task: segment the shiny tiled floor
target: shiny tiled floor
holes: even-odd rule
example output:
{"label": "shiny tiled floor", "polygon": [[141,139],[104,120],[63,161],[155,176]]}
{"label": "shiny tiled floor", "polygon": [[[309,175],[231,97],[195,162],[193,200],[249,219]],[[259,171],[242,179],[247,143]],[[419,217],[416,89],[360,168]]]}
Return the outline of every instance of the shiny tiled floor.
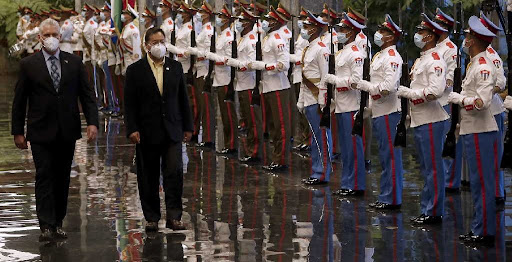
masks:
{"label": "shiny tiled floor", "polygon": [[[336,175],[329,186],[313,189],[302,187],[299,180],[308,176],[311,162],[308,157],[293,154],[290,171],[282,174],[268,174],[259,167],[242,166],[235,159],[218,156],[213,152],[187,148],[184,198],[185,210],[183,219],[189,230],[179,233],[163,229],[159,233],[147,235],[143,229],[143,217],[139,202],[133,165],[134,147],[125,139],[122,121],[102,118],[100,136],[96,144],[88,144],[83,140],[78,141],[75,160],[77,167],[73,169],[68,210],[64,228],[69,234],[68,241],[54,244],[41,244],[36,241],[39,233],[35,212],[34,185],[34,168],[29,151],[19,151],[14,147],[10,133],[10,108],[15,77],[1,77],[0,82],[0,261],[243,261],[512,261],[512,202],[507,202],[505,211],[501,211],[497,217],[499,236],[493,248],[468,248],[459,242],[458,235],[469,230],[472,208],[469,192],[446,196],[446,214],[442,226],[419,228],[411,226],[409,218],[418,214],[420,189],[423,183],[419,175],[412,144],[404,153],[406,172],[404,186],[404,203],[401,211],[381,213],[368,209],[368,204],[375,201],[378,191],[380,171],[376,164],[372,173],[367,176],[367,196],[360,198],[342,199],[332,196],[331,192],[339,187],[340,164],[334,165]],[[506,172],[507,191],[512,193],[511,172]],[[376,155],[372,162],[379,163]]]}

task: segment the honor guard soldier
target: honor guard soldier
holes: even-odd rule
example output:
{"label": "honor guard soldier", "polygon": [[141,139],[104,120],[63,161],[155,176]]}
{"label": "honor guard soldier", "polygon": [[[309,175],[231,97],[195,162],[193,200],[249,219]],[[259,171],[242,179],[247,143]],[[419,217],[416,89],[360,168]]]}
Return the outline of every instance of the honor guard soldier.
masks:
{"label": "honor guard soldier", "polygon": [[140,34],[140,31],[134,23],[134,19],[138,18],[138,13],[128,4],[126,9],[122,11],[121,22],[124,24],[120,40],[120,44],[122,56],[122,75],[125,76],[127,67],[137,61],[142,57]]}
{"label": "honor guard soldier", "polygon": [[25,48],[28,55],[32,54],[40,50],[40,43],[37,38],[39,34],[39,25],[41,21],[39,17],[36,13],[32,13],[30,20],[30,22],[25,31],[22,37],[22,39],[24,39]]}
{"label": "honor guard soldier", "polygon": [[250,8],[250,4],[247,1],[243,0],[234,0],[233,3],[233,8],[232,12],[234,16],[240,16],[242,11],[242,8],[248,9]]}
{"label": "honor guard soldier", "polygon": [[435,47],[439,38],[447,30],[430,20],[425,14],[421,14],[423,20],[417,28],[417,32],[414,36],[414,44],[421,49],[421,55],[415,62],[411,70],[411,79],[410,88],[401,85],[398,90],[398,96],[411,100],[409,113],[411,120],[411,126],[414,130],[414,136],[420,167],[424,180],[424,185],[421,197],[421,214],[411,221],[416,224],[432,224],[441,223],[444,212],[444,198],[445,194],[444,185],[444,167],[442,155],[445,134],[444,128],[449,116],[438,101],[442,96],[446,86],[446,64]]}
{"label": "honor guard soldier", "polygon": [[85,25],[85,16],[82,16],[82,14],[79,14],[75,11],[73,10],[71,11],[73,15],[70,19],[72,21],[74,29],[73,35],[72,39],[77,41],[71,46],[73,46],[73,50],[74,54],[79,55],[77,56],[83,57],[83,50],[82,37],[83,29]]}
{"label": "honor guard soldier", "polygon": [[83,51],[83,61],[87,70],[88,70],[89,82],[94,85],[95,82],[94,71],[92,56],[94,49],[94,37],[98,24],[94,19],[94,8],[87,4],[84,4],[82,11],[84,15],[86,21],[82,33],[82,41],[84,50]]}
{"label": "honor guard soldier", "polygon": [[400,120],[401,116],[400,112],[401,108],[400,100],[397,95],[401,74],[409,72],[401,72],[403,61],[396,48],[396,44],[401,36],[401,29],[393,21],[389,15],[386,15],[384,23],[380,25],[378,30],[374,36],[374,44],[382,49],[373,56],[370,68],[371,81],[362,80],[354,86],[360,90],[368,92],[370,96],[370,100],[369,104],[373,121],[373,129],[376,133],[378,141],[379,157],[382,170],[380,184],[380,193],[378,199],[375,203],[370,204],[370,207],[378,209],[397,209],[401,207],[402,201],[403,179],[402,148],[394,147],[393,140],[396,135],[396,127]]}
{"label": "honor guard soldier", "polygon": [[[294,63],[294,66],[292,76],[293,89],[296,100],[298,101],[299,96],[301,88],[302,78],[302,54],[304,49],[309,45],[309,41],[303,38],[300,33],[295,43],[295,54],[290,54],[290,62]],[[311,134],[309,124],[304,114],[298,114],[298,125],[296,133],[294,137],[294,141],[296,142],[295,150],[300,151],[304,151],[306,152],[310,150],[311,140]],[[297,21],[299,30],[302,30],[304,27],[304,23],[308,16],[306,9],[302,7]],[[304,106],[301,102],[298,107],[300,108],[304,108]]]}
{"label": "honor guard soldier", "polygon": [[[177,57],[177,61],[181,63],[183,68],[183,72],[185,75],[186,79],[193,79],[193,72],[194,68],[190,68],[192,64],[191,59],[194,59],[188,51],[192,45],[191,38],[192,33],[195,32],[192,21],[193,17],[196,12],[197,11],[185,3],[181,3],[176,16],[175,21],[177,27],[175,35],[176,35],[176,41],[175,45],[169,45],[169,51]],[[199,99],[200,95],[195,88],[194,83],[187,83],[189,100],[189,104],[193,113],[194,123],[194,130],[191,142],[197,142],[200,126],[200,116]]]}
{"label": "honor guard soldier", "polygon": [[26,31],[31,21],[31,17],[33,14],[33,10],[27,7],[20,7],[18,10],[19,18],[16,29],[16,35],[18,39],[19,40],[20,40]]}
{"label": "honor guard soldier", "polygon": [[94,36],[94,42],[93,53],[91,57],[94,66],[97,67],[95,71],[96,75],[99,85],[96,85],[97,89],[98,98],[100,105],[100,110],[105,113],[107,113],[109,108],[108,93],[106,86],[106,81],[105,70],[103,67],[103,61],[107,61],[107,54],[105,46],[103,45],[102,38],[99,32],[104,26],[105,22],[100,19],[101,11],[99,7],[94,6],[94,16],[93,18],[96,23],[98,23],[98,26],[95,31]]}
{"label": "honor guard soldier", "polygon": [[305,40],[309,41],[309,45],[303,50],[301,59],[302,69],[302,84],[300,90],[299,99],[297,106],[300,112],[305,114],[312,132],[311,152],[312,166],[312,173],[309,178],[302,180],[305,185],[319,185],[328,183],[332,172],[331,157],[331,132],[329,128],[320,128],[320,121],[322,116],[320,112],[320,104],[325,105],[324,97],[320,89],[325,89],[321,84],[321,80],[328,72],[329,48],[321,40],[324,28],[328,24],[322,18],[316,17],[308,11],[307,18],[304,22],[304,27],[301,31],[301,35]]}
{"label": "honor guard soldier", "polygon": [[287,20],[272,7],[262,23],[262,28],[267,34],[262,42],[262,57],[263,61],[254,61],[248,64],[249,69],[254,70],[262,70],[262,91],[265,103],[265,108],[272,117],[271,121],[267,119],[267,126],[270,122],[272,125],[268,127],[273,143],[272,162],[263,168],[269,171],[280,171],[287,168],[290,149],[290,133],[291,135],[289,116],[290,112],[289,101],[290,84],[287,75],[289,67],[289,51],[287,47],[285,39],[280,35],[279,30]]}
{"label": "honor guard soldier", "polygon": [[228,86],[231,80],[231,68],[225,64],[225,57],[232,57],[232,41],[235,41],[231,26],[232,14],[226,5],[224,5],[217,16],[216,21],[217,28],[221,30],[217,34],[215,50],[215,53],[208,52],[206,56],[208,60],[212,60],[215,64],[214,69],[213,87],[217,89],[218,100],[223,126],[223,134],[224,142],[219,153],[224,154],[234,154],[237,152],[238,132],[237,124],[238,122],[237,115],[235,110],[234,101],[228,101]]}
{"label": "honor guard soldier", "polygon": [[359,196],[364,195],[365,187],[365,178],[366,174],[364,158],[363,141],[361,137],[356,135],[352,135],[355,114],[359,109],[361,97],[360,91],[352,88],[352,84],[356,84],[360,82],[363,76],[363,63],[365,50],[359,50],[355,42],[357,35],[365,26],[359,23],[344,13],[341,21],[338,25],[338,31],[337,35],[339,43],[343,44],[343,49],[339,50],[336,55],[336,75],[329,74],[324,77],[323,82],[332,84],[335,88],[334,93],[337,133],[339,140],[342,164],[340,189],[334,192],[335,195],[348,196]]}
{"label": "honor guard soldier", "polygon": [[[493,98],[490,107],[491,112],[495,119],[498,126],[498,138],[496,155],[497,163],[501,163],[503,152],[503,143],[505,128],[505,110],[501,96],[500,98],[500,93],[504,92],[506,87],[506,79],[504,71],[503,62],[501,58],[494,48],[490,44],[486,50],[486,54],[489,59],[496,68],[496,82],[493,91]],[[497,169],[495,174],[496,180],[496,202],[497,206],[503,207],[505,200],[504,177],[504,173],[502,169]],[[502,30],[500,27],[495,24],[481,12],[480,15],[480,20],[484,26],[496,35]]]}
{"label": "honor guard soldier", "polygon": [[[447,64],[446,77],[446,87],[443,95],[438,101],[448,114],[451,114],[451,106],[448,102],[448,95],[453,91],[454,71],[457,65],[457,46],[450,40],[449,33],[453,27],[455,22],[453,18],[446,14],[439,8],[437,8],[434,20],[440,26],[447,30],[447,31],[440,36],[437,46],[437,51],[440,56]],[[446,174],[445,175],[445,191],[448,193],[454,193],[458,192],[461,184],[462,160],[462,144],[459,140],[456,146],[456,155],[455,159],[450,159],[448,158],[443,160],[445,167]],[[449,132],[451,121],[446,121],[445,134]]]}
{"label": "honor guard soldier", "polygon": [[171,44],[171,37],[172,33],[175,29],[174,20],[173,22],[172,13],[173,4],[167,0],[163,0],[161,1],[160,1],[158,6],[156,10],[156,15],[162,17],[162,23],[160,27],[164,32],[165,34],[165,41],[167,49],[168,52]]}
{"label": "honor guard soldier", "polygon": [[[370,51],[370,55],[371,53],[371,44],[367,41],[367,37],[364,33],[364,32],[360,31],[357,35],[355,41],[356,44],[360,50],[366,50],[367,43],[369,45]],[[360,24],[365,25],[366,25],[367,19],[365,16],[349,7],[347,13],[349,17],[353,19]],[[362,52],[364,53],[364,57],[366,58],[366,52]]]}
{"label": "honor guard soldier", "polygon": [[147,6],[146,6],[140,17],[139,21],[144,24],[145,30],[146,31],[151,28],[155,26],[156,18],[156,14],[149,10]]}
{"label": "honor guard soldier", "polygon": [[[261,16],[267,12],[267,6],[258,2],[255,0],[251,0],[250,7],[250,11],[256,16],[260,17],[260,18],[259,22],[255,26],[260,33],[262,38],[263,37],[264,37],[266,33],[262,28],[262,23]],[[262,100],[262,108],[264,111],[264,100]],[[265,119],[265,114],[263,114],[263,119]],[[264,122],[263,124],[265,125],[265,121],[262,122]]]}
{"label": "honor guard soldier", "polygon": [[468,21],[469,27],[466,32],[462,50],[470,56],[470,61],[467,67],[466,76],[463,81],[461,94],[453,92],[449,95],[449,102],[460,105],[460,139],[462,139],[465,155],[467,159],[471,191],[473,202],[474,214],[470,233],[460,236],[461,240],[468,244],[494,244],[496,231],[495,175],[498,167],[495,153],[498,136],[498,127],[490,108],[492,101],[497,78],[497,72],[496,67],[491,60],[487,57],[486,50],[496,35],[487,28],[477,16],[471,16]]}
{"label": "honor guard soldier", "polygon": [[111,39],[115,29],[111,19],[111,8],[107,1],[100,11],[100,19],[101,21],[97,31],[96,38],[97,43],[101,50],[100,61],[105,77],[106,98],[107,106],[104,111],[112,116],[116,117],[122,115],[119,111],[116,96],[119,97],[119,84],[118,78],[115,74],[115,68],[117,61],[116,55],[114,51],[114,45]]}
{"label": "honor guard soldier", "polygon": [[210,51],[215,28],[212,22],[215,16],[213,8],[208,2],[204,1],[201,7],[198,11],[201,20],[202,28],[196,39],[197,47],[189,49],[189,53],[196,57],[195,68],[195,81],[194,86],[197,99],[199,101],[198,106],[199,117],[197,117],[195,125],[199,126],[200,122],[203,130],[202,137],[202,142],[198,144],[199,146],[213,149],[215,147],[214,143],[215,139],[215,108],[213,102],[211,91],[211,86],[204,86],[207,84],[211,85],[211,81],[206,84],[206,77],[213,77],[212,75],[208,75],[210,71],[209,62],[205,57],[206,53]]}
{"label": "honor guard soldier", "polygon": [[63,51],[70,53],[73,53],[74,49],[73,48],[74,41],[77,39],[73,39],[74,29],[73,23],[70,18],[71,16],[71,8],[61,7],[62,12],[61,13],[62,20],[61,27],[61,33],[60,50]]}
{"label": "honor guard soldier", "polygon": [[253,70],[248,70],[247,64],[256,60],[256,48],[258,40],[258,35],[254,27],[258,18],[245,8],[241,8],[241,15],[235,23],[235,29],[240,36],[237,46],[237,59],[227,58],[227,64],[237,69],[236,75],[237,81],[235,87],[238,95],[240,106],[240,114],[246,121],[248,131],[244,154],[240,161],[243,163],[256,163],[260,162],[260,153],[264,144],[262,126],[262,117],[260,108],[253,106],[253,94],[259,94],[258,82],[256,84],[256,72]]}
{"label": "honor guard soldier", "polygon": [[[288,27],[286,23],[279,29],[280,36],[281,35],[282,35],[287,43],[288,49],[290,45],[290,41],[289,41],[292,37],[292,33],[290,29]],[[284,19],[285,17],[286,22],[292,20],[292,16],[288,10],[280,3],[279,2],[277,10],[275,11],[278,12]]]}

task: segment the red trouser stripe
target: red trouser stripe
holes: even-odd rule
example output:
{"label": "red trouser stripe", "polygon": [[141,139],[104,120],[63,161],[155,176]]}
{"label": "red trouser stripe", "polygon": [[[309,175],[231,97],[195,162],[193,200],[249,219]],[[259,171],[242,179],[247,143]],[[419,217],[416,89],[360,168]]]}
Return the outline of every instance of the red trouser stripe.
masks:
{"label": "red trouser stripe", "polygon": [[195,135],[198,134],[199,130],[199,128],[195,125],[197,117],[198,117],[197,102],[195,94],[195,87],[192,85],[190,85],[191,89],[191,93],[193,106],[193,110],[194,124],[194,133]]}
{"label": "red trouser stripe", "polygon": [[206,124],[207,142],[211,142],[212,141],[211,136],[210,123],[210,119],[209,102],[209,98],[207,93],[204,93],[205,105],[206,113],[205,111],[206,117]]}
{"label": "red trouser stripe", "polygon": [[280,164],[284,164],[285,155],[286,151],[285,152],[286,146],[286,139],[290,139],[288,138],[286,138],[286,132],[285,127],[283,110],[283,106],[281,102],[280,95],[279,91],[275,91],[278,107],[279,112],[281,136],[282,143],[281,150],[281,157]]}
{"label": "red trouser stripe", "polygon": [[388,143],[390,149],[390,153],[392,164],[392,183],[393,201],[393,205],[397,204],[396,203],[396,177],[395,160],[393,143],[392,141],[390,128],[389,121],[389,116],[385,114],[386,129],[387,133]]}
{"label": "red trouser stripe", "polygon": [[484,235],[487,235],[487,210],[486,201],[485,184],[483,175],[483,171],[481,159],[481,155],[480,151],[478,134],[475,133],[474,136],[475,150],[477,162],[477,165],[479,177],[481,189],[482,198],[483,224],[483,230]]}
{"label": "red trouser stripe", "polygon": [[265,101],[264,97],[265,97],[263,93],[262,92],[260,100],[262,108],[262,114],[263,128],[263,132],[267,132],[266,127],[266,112]]}
{"label": "red trouser stripe", "polygon": [[434,191],[433,216],[436,216],[436,211],[438,199],[437,175],[437,168],[435,159],[436,153],[435,155],[435,150],[433,132],[433,126],[431,122],[429,125],[430,151],[431,151],[432,168],[433,168]]}
{"label": "red trouser stripe", "polygon": [[252,121],[253,125],[254,143],[253,153],[252,155],[253,157],[257,157],[258,156],[258,152],[259,144],[257,128],[256,123],[256,119],[254,111],[254,107],[250,106],[252,103],[252,90],[246,90],[248,91],[249,99],[249,105],[251,116]]}

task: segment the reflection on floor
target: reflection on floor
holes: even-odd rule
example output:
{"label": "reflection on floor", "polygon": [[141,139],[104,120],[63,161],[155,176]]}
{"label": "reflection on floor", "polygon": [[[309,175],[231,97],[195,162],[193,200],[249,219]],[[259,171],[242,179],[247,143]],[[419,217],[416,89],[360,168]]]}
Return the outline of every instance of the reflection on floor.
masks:
{"label": "reflection on floor", "polygon": [[[340,185],[340,163],[334,165],[333,181],[326,187],[304,188],[299,180],[308,177],[311,163],[308,156],[292,154],[291,167],[286,173],[274,174],[265,173],[259,166],[242,166],[235,158],[225,158],[211,151],[203,151],[193,147],[187,148],[184,198],[185,210],[183,221],[189,230],[178,233],[165,229],[149,235],[143,231],[143,217],[139,201],[133,165],[134,147],[126,141],[122,120],[103,119],[98,143],[88,144],[83,140],[78,141],[72,177],[68,211],[64,226],[70,237],[66,242],[43,244],[37,242],[39,231],[35,214],[34,185],[34,168],[30,152],[16,150],[10,137],[9,110],[12,91],[0,87],[0,120],[0,237],[0,261],[251,261],[510,261],[512,249],[512,202],[507,202],[505,209],[497,214],[498,236],[493,248],[468,248],[458,241],[458,234],[468,232],[472,215],[470,192],[447,195],[445,217],[442,225],[424,228],[412,227],[408,218],[419,214],[419,195],[423,183],[418,170],[412,145],[404,153],[405,170],[404,201],[401,211],[377,212],[367,208],[368,204],[376,200],[378,194],[380,170],[376,156],[373,160],[373,172],[367,176],[367,193],[365,197],[341,199],[331,195]],[[506,172],[506,192],[512,192],[511,173]],[[162,220],[159,228],[164,228],[166,223]]]}

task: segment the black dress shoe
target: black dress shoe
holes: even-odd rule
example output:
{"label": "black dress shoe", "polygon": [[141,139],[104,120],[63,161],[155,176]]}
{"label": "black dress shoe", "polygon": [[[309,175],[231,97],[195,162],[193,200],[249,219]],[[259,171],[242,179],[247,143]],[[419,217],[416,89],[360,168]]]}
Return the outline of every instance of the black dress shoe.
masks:
{"label": "black dress shoe", "polygon": [[258,157],[246,156],[238,160],[240,161],[240,162],[249,164],[250,163],[258,163],[262,160]]}
{"label": "black dress shoe", "polygon": [[68,238],[67,233],[61,228],[63,227],[56,227],[53,233],[54,234],[54,238],[59,239],[66,239]]}
{"label": "black dress shoe", "polygon": [[172,219],[174,220],[167,220],[166,223],[166,227],[173,230],[185,230],[186,228],[182,223],[181,221]]}
{"label": "black dress shoe", "polygon": [[49,228],[45,228],[40,231],[42,231],[40,236],[39,237],[39,242],[43,242],[52,241],[54,236],[54,235],[51,229]]}
{"label": "black dress shoe", "polygon": [[110,116],[115,117],[121,117],[123,114],[120,112],[115,111],[111,113]]}
{"label": "black dress shoe", "polygon": [[223,150],[217,152],[217,153],[226,155],[230,154],[234,154],[238,152],[237,151],[236,149],[231,149],[226,148],[222,149]]}
{"label": "black dress shoe", "polygon": [[417,225],[433,225],[442,223],[442,216],[427,216],[427,215],[425,216],[417,219],[413,221],[412,222]]}
{"label": "black dress shoe", "polygon": [[283,170],[287,169],[288,166],[284,165],[282,165],[272,162],[271,164],[267,166],[263,166],[262,168],[268,171],[283,171]]}
{"label": "black dress shoe", "polygon": [[479,236],[475,235],[471,232],[468,232],[470,233],[464,235],[460,235],[459,238],[461,240],[466,244],[473,245],[478,245],[493,246],[495,241],[495,236],[491,235],[483,236]]}
{"label": "black dress shoe", "polygon": [[446,193],[452,194],[456,194],[460,193],[460,189],[458,188],[450,188],[446,187],[445,190]]}
{"label": "black dress shoe", "polygon": [[367,173],[371,173],[371,160],[365,160],[365,169]]}
{"label": "black dress shoe", "polygon": [[345,193],[348,189],[341,189],[337,190],[331,193],[334,195],[340,195]]}
{"label": "black dress shoe", "polygon": [[374,208],[380,210],[397,210],[401,208],[401,205],[396,205],[379,202],[377,200],[377,202],[370,204],[369,207]]}
{"label": "black dress shoe", "polygon": [[324,185],[328,183],[328,181],[321,180],[317,178],[311,178],[311,177],[307,179],[303,179],[302,182],[306,185],[311,185],[309,186],[318,185]]}
{"label": "black dress shoe", "polygon": [[158,222],[147,222],[145,228],[146,232],[157,232],[158,230]]}
{"label": "black dress shoe", "polygon": [[496,197],[495,200],[497,208],[498,206],[500,207],[504,207],[505,202],[505,198],[503,197]]}
{"label": "black dress shoe", "polygon": [[342,196],[363,196],[365,192],[364,190],[359,190],[345,189],[341,189],[337,191],[336,190],[335,195]]}
{"label": "black dress shoe", "polygon": [[419,215],[420,216],[410,218],[411,223],[412,222],[415,221],[419,219],[423,219],[426,215],[424,214],[423,214]]}
{"label": "black dress shoe", "polygon": [[198,143],[197,146],[200,147],[213,149],[215,146],[216,145],[212,142],[200,142],[202,143]]}

